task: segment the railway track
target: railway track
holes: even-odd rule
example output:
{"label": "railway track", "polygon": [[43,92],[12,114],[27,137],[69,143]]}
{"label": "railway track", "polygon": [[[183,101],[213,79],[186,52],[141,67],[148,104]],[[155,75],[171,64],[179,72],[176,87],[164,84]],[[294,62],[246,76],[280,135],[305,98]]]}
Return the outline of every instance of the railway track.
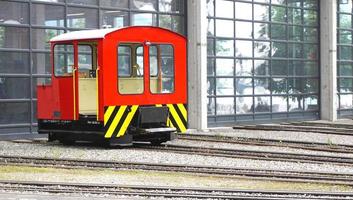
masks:
{"label": "railway track", "polygon": [[316,151],[320,151],[336,153],[353,153],[353,145],[344,145],[330,144],[311,142],[307,142],[287,140],[264,139],[254,138],[240,137],[218,136],[211,135],[191,134],[185,135],[187,134],[179,134],[178,137],[179,140],[200,141],[208,142],[221,143],[238,144],[247,145],[264,146],[287,147],[299,149],[311,150]]}
{"label": "railway track", "polygon": [[168,144],[164,146],[137,145],[134,146],[137,148],[148,150],[165,151],[177,153],[189,154],[193,154],[207,156],[214,156],[232,158],[239,158],[260,160],[281,161],[291,162],[306,163],[315,163],[326,164],[328,163],[338,165],[349,166],[353,166],[353,157],[328,156],[309,154],[290,153],[286,152],[264,151],[248,150],[238,149],[216,148],[210,148],[193,146],[179,145],[172,144]]}
{"label": "railway track", "polygon": [[163,197],[170,198],[174,197],[179,198],[212,199],[263,199],[267,200],[271,199],[337,199],[335,200],[344,199],[349,199],[353,198],[353,193],[340,193],[318,192],[304,192],[282,191],[243,190],[229,189],[216,189],[194,188],[167,187],[151,186],[139,186],[117,185],[87,184],[42,182],[34,182],[0,181],[0,189],[7,191],[34,192],[59,193],[91,194],[119,196],[120,195],[128,196],[151,197]]}
{"label": "railway track", "polygon": [[353,136],[353,131],[352,127],[347,128],[328,126],[311,125],[307,123],[306,124],[302,124],[296,123],[298,124],[269,124],[249,125],[241,125],[233,126],[233,129],[257,130],[274,131],[282,131],[303,132],[309,132],[325,134],[344,135]]}
{"label": "railway track", "polygon": [[130,162],[121,162],[103,161],[68,159],[60,159],[40,158],[28,157],[6,156],[0,156],[0,165],[21,165],[37,167],[49,167],[74,169],[78,168],[87,169],[101,169],[124,170],[151,170],[155,171],[195,173],[202,175],[228,176],[232,176],[235,178],[247,178],[278,181],[295,182],[305,182],[344,185],[353,186],[353,174],[343,173],[338,173],[316,172],[310,171],[268,170],[224,167],[202,166],[187,165],[167,164],[138,163]]}

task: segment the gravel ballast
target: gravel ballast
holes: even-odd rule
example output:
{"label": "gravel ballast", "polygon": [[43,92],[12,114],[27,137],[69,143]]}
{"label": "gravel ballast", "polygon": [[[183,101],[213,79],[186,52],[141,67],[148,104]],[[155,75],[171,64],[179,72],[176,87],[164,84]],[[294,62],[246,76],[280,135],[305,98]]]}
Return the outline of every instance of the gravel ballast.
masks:
{"label": "gravel ballast", "polygon": [[244,159],[217,157],[194,155],[190,154],[190,155],[174,153],[153,151],[129,148],[119,149],[106,149],[90,145],[82,146],[65,146],[55,143],[42,144],[24,143],[17,143],[1,141],[0,144],[0,155],[30,156],[35,157],[62,158],[78,159],[99,160],[119,161],[132,162],[161,163],[171,164],[194,165],[203,165],[223,167],[236,167],[260,169],[289,170],[321,171],[326,172],[332,172],[353,173],[353,167],[349,166],[341,166],[329,164],[300,163],[296,162],[271,161]]}

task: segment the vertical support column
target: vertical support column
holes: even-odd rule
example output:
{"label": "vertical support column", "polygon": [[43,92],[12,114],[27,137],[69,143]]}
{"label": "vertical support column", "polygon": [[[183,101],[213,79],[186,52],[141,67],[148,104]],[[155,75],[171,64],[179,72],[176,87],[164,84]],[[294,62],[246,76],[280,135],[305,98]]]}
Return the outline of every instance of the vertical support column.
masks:
{"label": "vertical support column", "polygon": [[337,38],[337,20],[336,22],[337,14],[337,0],[325,0],[320,2],[320,46],[321,68],[321,84],[320,88],[321,98],[320,97],[321,105],[321,119],[326,120],[333,121],[337,119],[337,110],[336,106],[337,96]]}
{"label": "vertical support column", "polygon": [[188,41],[188,120],[189,128],[194,129],[199,129],[199,130],[207,128],[207,5],[205,0],[188,0],[187,5]]}

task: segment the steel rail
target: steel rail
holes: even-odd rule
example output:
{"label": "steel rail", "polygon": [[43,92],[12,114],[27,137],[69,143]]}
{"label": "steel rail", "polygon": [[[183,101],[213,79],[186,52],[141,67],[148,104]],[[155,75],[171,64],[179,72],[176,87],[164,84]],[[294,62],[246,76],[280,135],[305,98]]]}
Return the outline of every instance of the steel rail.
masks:
{"label": "steel rail", "polygon": [[328,156],[320,155],[308,154],[290,153],[286,152],[266,151],[246,150],[240,149],[218,148],[211,148],[192,146],[183,145],[167,144],[164,146],[157,146],[143,145],[139,144],[134,147],[146,150],[151,149],[149,150],[165,151],[177,153],[190,154],[195,154],[207,156],[213,156],[233,158],[239,158],[261,160],[281,161],[292,162],[315,163],[325,164],[329,163],[331,164],[349,166],[353,166],[353,157]]}
{"label": "steel rail", "polygon": [[353,145],[345,145],[331,144],[312,142],[306,142],[287,140],[271,139],[255,138],[241,137],[219,136],[210,135],[194,134],[178,134],[178,139],[182,140],[199,141],[219,143],[239,144],[246,145],[264,146],[287,147],[294,148],[299,149],[297,148],[308,150],[328,152],[339,153],[353,153]]}
{"label": "steel rail", "polygon": [[345,173],[334,173],[324,172],[306,171],[284,170],[270,170],[242,168],[222,167],[199,165],[189,165],[167,164],[140,163],[134,162],[123,162],[103,161],[93,160],[71,159],[62,159],[42,158],[28,157],[6,156],[0,156],[0,165],[22,165],[36,167],[49,167],[73,169],[101,169],[122,170],[126,169],[133,170],[151,170],[155,171],[195,173],[202,175],[227,176],[227,177],[232,176],[235,178],[246,178],[266,180],[293,182],[318,183],[342,185],[348,185],[353,186],[353,174]]}
{"label": "steel rail", "polygon": [[101,194],[119,196],[119,195],[130,196],[155,197],[166,197],[170,198],[173,197],[186,198],[207,199],[211,198],[224,199],[283,199],[344,199],[353,198],[353,193],[344,192],[340,193],[330,192],[313,192],[309,191],[305,192],[281,191],[255,190],[219,189],[221,188],[205,188],[195,187],[193,188],[153,186],[137,186],[125,185],[91,184],[50,182],[18,181],[0,181],[0,188],[6,191],[35,192],[58,193],[78,193],[87,195],[88,194]]}

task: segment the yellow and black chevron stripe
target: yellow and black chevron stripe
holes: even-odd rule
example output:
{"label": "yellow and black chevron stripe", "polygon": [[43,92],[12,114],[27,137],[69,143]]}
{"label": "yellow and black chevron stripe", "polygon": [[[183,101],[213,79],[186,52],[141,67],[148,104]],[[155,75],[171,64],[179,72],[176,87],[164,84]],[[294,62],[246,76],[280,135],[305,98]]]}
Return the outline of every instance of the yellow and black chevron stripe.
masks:
{"label": "yellow and black chevron stripe", "polygon": [[105,134],[105,138],[120,137],[124,135],[134,116],[139,106],[138,105],[134,105],[130,106],[122,105],[124,106],[110,106],[106,107],[104,115],[104,120]]}
{"label": "yellow and black chevron stripe", "polygon": [[179,132],[185,132],[187,129],[187,108],[186,104],[158,104],[155,106],[167,106],[169,109],[169,117],[167,122],[167,126],[171,127],[175,127],[178,131]]}
{"label": "yellow and black chevron stripe", "polygon": [[[126,131],[134,117],[139,106],[135,105],[127,106],[126,104],[121,106],[110,106],[106,107],[104,115],[105,138],[120,137],[124,135]],[[179,132],[185,132],[187,129],[187,109],[186,105],[182,104],[167,104],[163,105],[161,104],[157,104],[156,107],[167,106],[169,111],[169,116],[167,122],[167,126],[171,127],[175,127]]]}

